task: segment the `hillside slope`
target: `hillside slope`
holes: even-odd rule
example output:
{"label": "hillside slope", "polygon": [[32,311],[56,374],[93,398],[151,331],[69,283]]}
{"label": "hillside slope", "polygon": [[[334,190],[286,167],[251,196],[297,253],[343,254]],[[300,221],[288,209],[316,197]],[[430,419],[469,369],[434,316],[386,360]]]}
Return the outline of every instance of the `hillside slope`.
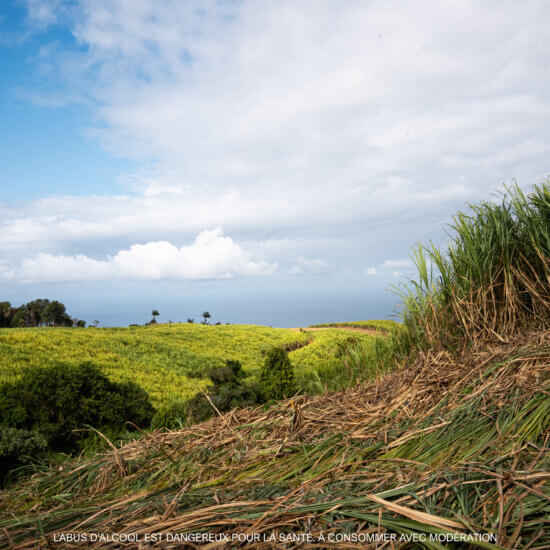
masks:
{"label": "hillside slope", "polygon": [[[422,354],[413,364],[371,383],[338,393],[283,402],[271,409],[240,410],[178,432],[149,434],[141,440],[88,461],[72,463],[61,471],[48,471],[29,480],[17,490],[0,495],[1,523],[8,531],[0,535],[0,544],[27,549],[67,532],[126,533],[138,537],[161,532],[166,536],[176,533],[218,532],[230,537],[237,533],[276,534],[277,543],[247,542],[247,547],[287,547],[279,537],[285,532],[309,532],[312,537],[391,531],[399,534],[459,532],[495,533],[499,543],[509,547],[536,540],[535,549],[549,543],[550,480],[550,331],[541,331],[484,349],[474,349],[457,357],[444,352]],[[356,547],[329,540],[320,547]],[[436,541],[427,547],[444,547]],[[486,541],[475,546],[491,547]],[[213,542],[208,548],[224,546]]]}
{"label": "hillside slope", "polygon": [[[298,330],[249,325],[236,325],[164,324],[146,327],[69,329],[65,328],[5,329],[0,330],[0,382],[17,377],[23,366],[42,367],[61,361],[73,364],[89,360],[94,362],[114,381],[134,381],[148,391],[156,406],[192,396],[208,383],[205,374],[208,368],[224,365],[226,359],[238,359],[249,376],[254,376],[264,360],[264,353],[273,346],[284,346],[291,350],[290,356],[298,375],[312,371],[335,359],[337,345],[350,335],[336,329],[310,334]],[[364,333],[360,338],[366,344],[372,336]]]}

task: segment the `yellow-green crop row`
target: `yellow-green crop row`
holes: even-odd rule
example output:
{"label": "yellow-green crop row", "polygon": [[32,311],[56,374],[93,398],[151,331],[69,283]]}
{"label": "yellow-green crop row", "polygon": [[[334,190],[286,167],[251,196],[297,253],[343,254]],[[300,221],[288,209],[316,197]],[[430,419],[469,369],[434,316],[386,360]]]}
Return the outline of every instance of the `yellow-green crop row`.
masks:
{"label": "yellow-green crop row", "polygon": [[389,331],[400,323],[390,320],[369,320],[365,321],[337,322],[324,323],[313,325],[311,325],[311,328],[356,328],[371,329],[383,331]]}
{"label": "yellow-green crop row", "polygon": [[[205,374],[208,368],[224,364],[226,358],[240,360],[249,377],[255,377],[263,363],[265,351],[274,346],[311,343],[289,353],[297,372],[312,372],[321,364],[336,360],[338,344],[350,336],[350,331],[336,329],[311,332],[247,325],[206,326],[195,324],[164,324],[156,326],[119,328],[81,328],[0,329],[0,383],[18,377],[23,367],[29,366],[38,368],[60,362],[74,364],[89,360],[98,365],[109,378],[115,381],[134,381],[148,391],[155,406],[192,396],[208,383]],[[371,337],[366,334],[352,333],[366,340]]]}

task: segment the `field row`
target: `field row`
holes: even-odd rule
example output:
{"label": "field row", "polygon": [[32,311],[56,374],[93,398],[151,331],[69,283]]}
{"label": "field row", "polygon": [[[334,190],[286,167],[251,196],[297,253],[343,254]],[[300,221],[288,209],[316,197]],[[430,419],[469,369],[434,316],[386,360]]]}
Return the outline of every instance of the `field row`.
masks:
{"label": "field row", "polygon": [[377,330],[382,332],[392,330],[390,329],[398,324],[394,321],[388,320],[369,320],[365,321],[336,322],[316,324],[311,326],[310,328],[344,328],[367,329]]}
{"label": "field row", "polygon": [[144,327],[68,329],[61,328],[9,329],[0,330],[0,382],[17,378],[25,366],[38,368],[60,362],[75,364],[84,361],[93,361],[114,381],[134,381],[147,390],[156,406],[192,396],[208,383],[204,375],[209,368],[222,365],[227,358],[240,360],[249,378],[253,378],[259,371],[266,351],[274,346],[284,346],[292,350],[289,354],[299,379],[311,379],[311,375],[340,361],[339,356],[347,343],[369,342],[370,335],[335,329],[312,332],[247,325],[233,325],[209,326],[193,324],[164,324]]}

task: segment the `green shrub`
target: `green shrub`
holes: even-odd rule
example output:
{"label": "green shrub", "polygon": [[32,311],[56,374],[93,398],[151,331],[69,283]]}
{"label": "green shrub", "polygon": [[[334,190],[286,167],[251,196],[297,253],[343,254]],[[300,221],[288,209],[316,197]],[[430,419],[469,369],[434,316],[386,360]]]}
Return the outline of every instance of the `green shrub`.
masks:
{"label": "green shrub", "polygon": [[233,360],[226,360],[226,366],[211,368],[206,372],[212,383],[204,393],[199,393],[186,403],[188,421],[193,422],[203,421],[217,414],[216,410],[222,413],[238,407],[255,405],[261,402],[261,397],[254,386],[244,383],[245,374],[239,361]]}
{"label": "green shrub", "polygon": [[220,414],[239,407],[256,405],[262,402],[260,394],[254,386],[244,382],[245,374],[239,361],[233,360],[226,360],[226,365],[221,367],[214,367],[208,370],[207,374],[212,384],[208,386],[205,391],[197,394],[192,398],[186,401],[176,401],[158,411],[153,418],[152,428],[161,428],[174,429],[188,423],[195,423],[204,421],[216,415],[218,410]]}
{"label": "green shrub", "polygon": [[9,471],[27,463],[43,454],[47,446],[46,440],[41,434],[13,428],[0,427],[0,485],[2,484]]}
{"label": "green shrub", "polygon": [[113,383],[92,363],[87,362],[76,366],[58,363],[50,367],[35,369],[25,369],[21,378],[15,381],[5,383],[0,386],[0,425],[9,427],[37,432],[43,435],[52,451],[71,451],[77,449],[84,436],[73,431],[88,425],[114,433],[124,431],[126,422],[131,422],[140,427],[148,427],[155,411],[146,392],[134,383]]}
{"label": "green shrub", "polygon": [[188,416],[188,410],[187,401],[182,400],[176,401],[159,409],[152,418],[151,425],[153,429],[163,428],[170,429],[174,429],[181,428],[184,424]]}
{"label": "green shrub", "polygon": [[260,391],[266,400],[276,400],[293,395],[298,390],[295,381],[293,368],[287,353],[282,347],[275,347],[270,350],[267,355],[259,376],[259,381]]}
{"label": "green shrub", "polygon": [[241,380],[245,378],[245,373],[240,362],[236,360],[226,360],[226,365],[222,367],[215,367],[208,370],[207,375],[215,386],[238,384]]}

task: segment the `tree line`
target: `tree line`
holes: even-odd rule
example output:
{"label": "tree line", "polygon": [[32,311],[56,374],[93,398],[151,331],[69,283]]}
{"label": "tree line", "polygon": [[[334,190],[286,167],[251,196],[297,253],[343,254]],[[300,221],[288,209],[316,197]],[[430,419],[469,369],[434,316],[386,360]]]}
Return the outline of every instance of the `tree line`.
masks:
{"label": "tree line", "polygon": [[48,299],[37,299],[16,307],[12,306],[9,301],[0,302],[0,328],[41,327],[45,326],[60,327],[85,327],[86,322],[72,317],[66,312],[66,307],[63,303],[56,300],[51,301]]}
{"label": "tree line", "polygon": [[[13,306],[9,301],[0,302],[0,328],[45,327],[43,326],[60,327],[86,327],[86,321],[71,317],[66,311],[66,307],[62,302],[55,300],[51,301],[48,299],[36,299],[17,307]],[[145,325],[153,325],[157,324],[156,317],[160,315],[158,309],[153,309],[152,314],[152,319]],[[208,311],[202,313],[202,319],[201,324],[208,325],[211,315]],[[94,321],[91,326],[97,327],[100,321]],[[188,318],[187,323],[194,323],[194,319]],[[219,325],[222,323],[218,321],[214,325]],[[129,326],[139,326],[134,323]]]}
{"label": "tree line", "polygon": [[[160,315],[158,309],[153,309],[152,314],[151,312],[152,317],[150,321],[145,324],[147,325],[156,325],[157,323],[156,317]],[[205,325],[209,325],[209,319],[211,318],[211,314],[207,311],[206,311],[201,314],[202,319],[201,324]],[[195,322],[194,318],[187,318],[187,323],[191,323],[191,324]],[[213,325],[220,325],[222,324],[219,320]],[[132,324],[129,326],[139,326],[136,324]],[[173,323],[169,320],[169,324]],[[229,322],[225,324],[230,324]]]}

